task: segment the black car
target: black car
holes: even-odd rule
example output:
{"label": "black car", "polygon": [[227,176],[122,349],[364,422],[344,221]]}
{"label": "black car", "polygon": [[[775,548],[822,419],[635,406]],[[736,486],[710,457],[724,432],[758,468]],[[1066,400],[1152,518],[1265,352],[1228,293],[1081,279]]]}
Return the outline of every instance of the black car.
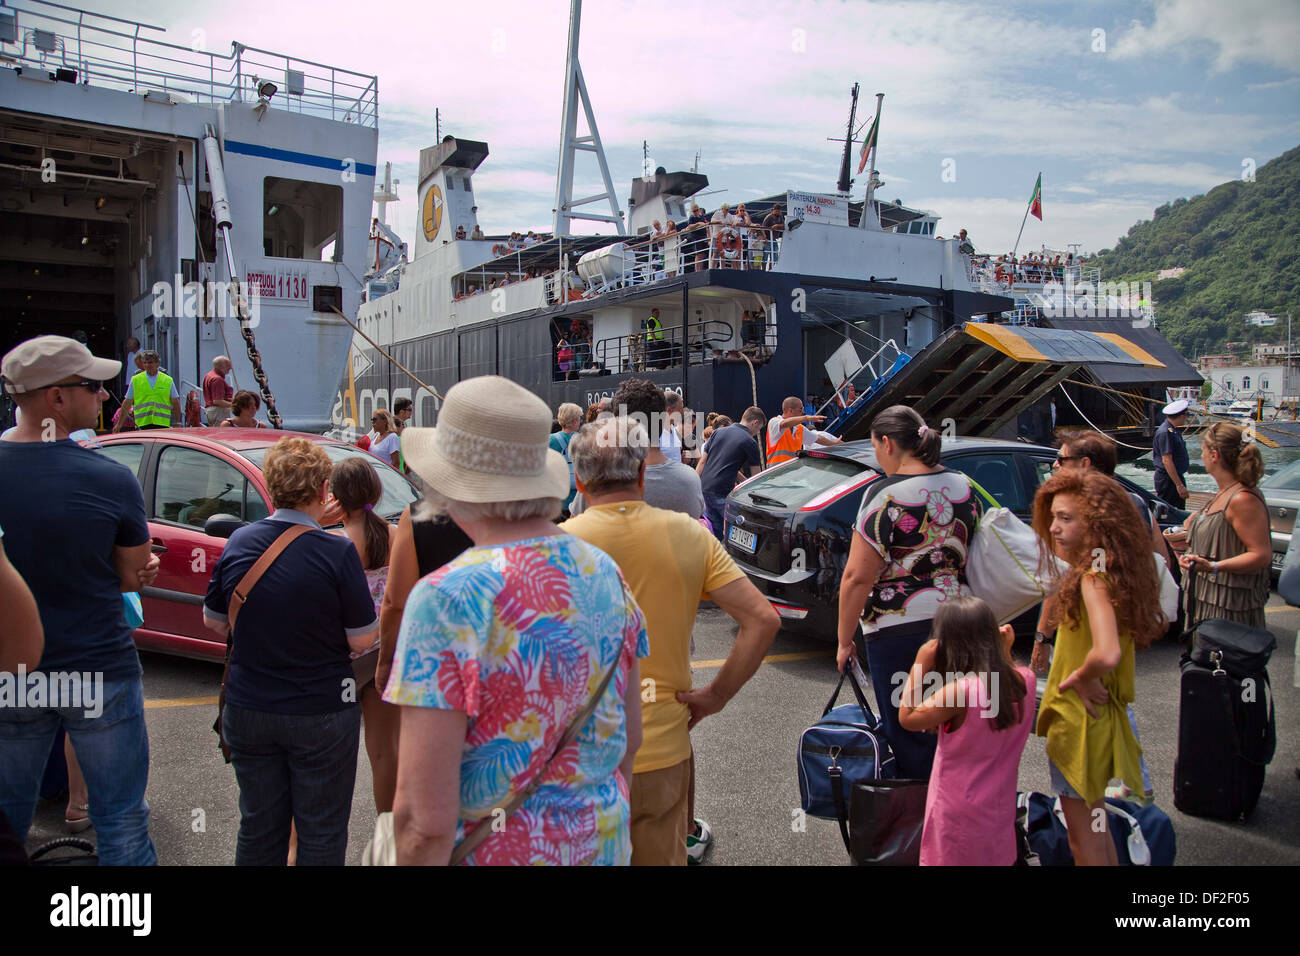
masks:
{"label": "black car", "polygon": [[[737,486],[726,502],[724,540],[728,552],[780,614],[785,630],[836,640],[839,588],[861,499],[867,486],[882,474],[869,441],[855,441],[801,453],[797,459],[769,470]],[[1046,446],[988,439],[956,438],[942,441],[942,464],[967,474],[998,502],[1029,523],[1035,490],[1051,473],[1057,450]],[[1128,490],[1143,496],[1162,528],[1181,524],[1188,515],[1123,477],[1116,477]],[[1033,634],[1033,613],[1015,621],[1017,633]]]}

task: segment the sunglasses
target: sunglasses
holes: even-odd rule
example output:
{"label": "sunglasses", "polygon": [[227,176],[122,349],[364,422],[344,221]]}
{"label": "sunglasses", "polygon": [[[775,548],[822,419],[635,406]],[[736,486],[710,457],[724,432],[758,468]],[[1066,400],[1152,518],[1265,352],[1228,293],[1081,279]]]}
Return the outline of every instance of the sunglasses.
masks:
{"label": "sunglasses", "polygon": [[1065,462],[1076,460],[1080,460],[1083,456],[1067,456],[1058,454],[1054,462],[1059,465]]}
{"label": "sunglasses", "polygon": [[32,390],[42,390],[52,388],[63,388],[84,387],[94,393],[98,393],[103,387],[103,382],[94,380],[82,380],[77,382],[65,383],[57,383],[39,387]]}

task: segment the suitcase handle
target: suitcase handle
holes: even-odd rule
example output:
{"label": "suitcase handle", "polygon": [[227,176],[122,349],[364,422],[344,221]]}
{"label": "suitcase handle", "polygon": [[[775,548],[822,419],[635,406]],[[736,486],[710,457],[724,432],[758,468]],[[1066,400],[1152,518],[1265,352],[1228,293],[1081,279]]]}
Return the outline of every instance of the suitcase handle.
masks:
{"label": "suitcase handle", "polygon": [[852,672],[852,666],[850,661],[846,666],[829,701],[823,710],[822,717],[826,717],[834,707],[846,678],[848,679],[858,703],[865,716],[867,725],[874,727],[879,726],[879,721],[869,705],[857,679]]}

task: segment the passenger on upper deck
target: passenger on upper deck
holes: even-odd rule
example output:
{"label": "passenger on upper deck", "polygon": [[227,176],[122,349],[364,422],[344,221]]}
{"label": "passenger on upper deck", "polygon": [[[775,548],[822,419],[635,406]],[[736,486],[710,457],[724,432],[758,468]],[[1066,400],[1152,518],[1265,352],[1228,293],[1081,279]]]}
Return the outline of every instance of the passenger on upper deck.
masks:
{"label": "passenger on upper deck", "polygon": [[959,251],[968,255],[974,255],[975,251],[973,244],[969,239],[965,228],[961,228],[959,235]]}
{"label": "passenger on upper deck", "polygon": [[463,240],[467,238],[466,232],[463,225],[457,227],[454,238],[457,240]]}
{"label": "passenger on upper deck", "polygon": [[709,218],[697,204],[691,207],[691,214],[682,226],[683,238],[683,252],[691,263],[691,272],[704,268],[704,259],[707,254]]}
{"label": "passenger on upper deck", "polygon": [[483,240],[485,236],[480,226],[476,223],[472,232],[470,238],[476,240]]}

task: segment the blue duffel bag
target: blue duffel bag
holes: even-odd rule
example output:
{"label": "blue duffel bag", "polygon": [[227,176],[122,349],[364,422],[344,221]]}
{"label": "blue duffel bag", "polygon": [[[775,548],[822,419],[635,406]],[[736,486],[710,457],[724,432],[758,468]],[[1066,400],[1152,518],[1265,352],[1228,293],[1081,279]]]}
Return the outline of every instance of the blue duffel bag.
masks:
{"label": "blue duffel bag", "polygon": [[[896,777],[894,758],[884,736],[881,722],[872,711],[850,666],[846,668],[820,719],[801,734],[797,755],[797,764],[802,809],[808,815],[824,819],[839,820],[847,847],[847,807],[854,783]],[[847,677],[857,702],[834,706]]]}
{"label": "blue duffel bag", "polygon": [[[1144,807],[1118,798],[1106,798],[1110,832],[1115,843],[1120,865],[1173,866],[1176,854],[1176,840],[1172,824],[1167,814],[1154,805]],[[1017,793],[1018,808],[1026,812],[1017,822],[1023,826],[1029,849],[1037,859],[1022,862],[1044,866],[1072,866],[1074,862],[1063,817],[1057,813],[1059,799],[1042,793]]]}

